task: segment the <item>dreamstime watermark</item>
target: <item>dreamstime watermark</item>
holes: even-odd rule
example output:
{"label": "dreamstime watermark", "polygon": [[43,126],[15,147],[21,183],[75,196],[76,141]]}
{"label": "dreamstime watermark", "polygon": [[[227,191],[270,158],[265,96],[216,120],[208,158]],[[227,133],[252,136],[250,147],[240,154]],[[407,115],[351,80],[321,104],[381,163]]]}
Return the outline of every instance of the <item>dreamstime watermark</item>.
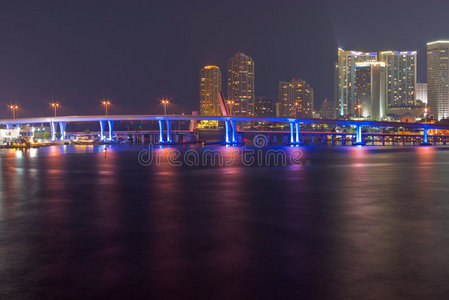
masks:
{"label": "dreamstime watermark", "polygon": [[269,142],[265,135],[259,134],[253,138],[253,147],[242,146],[240,147],[230,147],[225,149],[207,148],[191,148],[186,150],[174,148],[159,148],[151,143],[147,149],[141,150],[138,154],[138,162],[143,166],[147,167],[153,165],[158,166],[165,163],[175,167],[183,167],[181,166],[194,167],[210,166],[217,167],[226,167],[238,165],[247,166],[276,166],[299,165],[311,166],[311,161],[303,159],[304,154],[302,150],[296,147],[288,148],[265,148]]}

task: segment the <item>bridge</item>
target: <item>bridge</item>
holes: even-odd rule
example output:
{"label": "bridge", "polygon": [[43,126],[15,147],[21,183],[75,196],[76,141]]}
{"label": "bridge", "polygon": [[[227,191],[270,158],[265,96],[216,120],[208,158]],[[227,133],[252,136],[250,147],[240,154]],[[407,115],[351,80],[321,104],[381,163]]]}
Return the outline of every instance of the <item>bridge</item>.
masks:
{"label": "bridge", "polygon": [[[237,122],[255,122],[288,123],[290,126],[290,133],[289,142],[292,144],[300,144],[300,124],[332,125],[341,126],[356,126],[355,139],[355,145],[361,145],[365,144],[363,140],[362,127],[389,128],[402,128],[423,130],[422,140],[424,144],[428,144],[428,129],[445,130],[449,130],[449,125],[422,123],[409,123],[377,121],[355,120],[316,119],[304,118],[284,118],[262,117],[238,116],[210,116],[188,115],[93,115],[91,116],[68,116],[48,117],[9,119],[0,120],[0,124],[10,128],[26,125],[49,123],[51,130],[51,140],[56,141],[57,126],[59,127],[60,135],[60,139],[64,140],[66,136],[66,124],[72,122],[98,122],[100,129],[100,138],[102,141],[107,140],[112,140],[113,134],[113,126],[115,121],[157,121],[159,125],[159,143],[172,143],[172,138],[171,121],[219,121],[224,122],[225,128],[225,133],[224,142],[228,144],[235,144],[238,142],[237,135]],[[108,137],[105,136],[106,122],[108,126]],[[166,133],[164,138],[164,128]]]}

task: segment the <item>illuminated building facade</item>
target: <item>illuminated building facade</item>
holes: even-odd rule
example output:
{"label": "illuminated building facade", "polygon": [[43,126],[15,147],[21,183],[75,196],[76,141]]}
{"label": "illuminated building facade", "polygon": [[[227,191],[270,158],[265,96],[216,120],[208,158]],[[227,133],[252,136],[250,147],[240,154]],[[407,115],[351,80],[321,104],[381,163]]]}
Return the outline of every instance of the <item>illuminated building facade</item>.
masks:
{"label": "illuminated building facade", "polygon": [[356,106],[355,87],[355,79],[356,63],[363,62],[373,62],[377,61],[378,56],[377,52],[366,52],[348,51],[338,48],[338,60],[336,64],[335,81],[335,89],[336,93],[335,100],[337,107],[337,113],[339,116],[354,115],[358,112],[355,111]]}
{"label": "illuminated building facade", "polygon": [[415,87],[416,91],[416,101],[418,102],[422,102],[423,104],[427,104],[428,100],[427,92],[428,86],[427,88],[427,83],[417,83]]}
{"label": "illuminated building facade", "polygon": [[386,68],[386,101],[388,107],[413,107],[416,105],[415,100],[416,70],[417,64],[417,51],[384,51],[379,53],[379,61],[385,62]]}
{"label": "illuminated building facade", "polygon": [[355,75],[356,79],[355,93],[356,99],[356,108],[357,114],[364,118],[368,118],[372,120],[380,120],[386,115],[386,94],[385,90],[386,86],[386,65],[382,62],[367,62],[363,63],[357,63]]}
{"label": "illuminated building facade", "polygon": [[312,118],[313,114],[313,89],[303,80],[293,78],[290,82],[283,81],[279,82],[279,100],[282,118],[283,117]]}
{"label": "illuminated building facade", "polygon": [[428,95],[428,107],[429,109],[428,114],[435,117],[438,120],[444,119],[449,117],[449,41],[437,41],[433,42],[427,43],[427,73]]}
{"label": "illuminated building facade", "polygon": [[256,96],[255,105],[255,115],[261,117],[274,117],[275,115],[275,104],[273,99],[269,97]]}
{"label": "illuminated building facade", "polygon": [[216,66],[206,66],[200,70],[200,115],[211,116],[221,115],[219,107],[218,95],[222,90],[222,81],[220,68]]}
{"label": "illuminated building facade", "polygon": [[319,114],[322,119],[335,119],[335,112],[336,114],[335,107],[335,103],[334,105],[333,101],[328,101],[327,99],[323,100],[323,101],[319,110]]}
{"label": "illuminated building facade", "polygon": [[228,59],[228,100],[233,102],[233,115],[251,116],[255,116],[255,109],[254,105],[255,99],[255,88],[254,84],[255,80],[255,68],[253,59],[245,54],[240,52]]}

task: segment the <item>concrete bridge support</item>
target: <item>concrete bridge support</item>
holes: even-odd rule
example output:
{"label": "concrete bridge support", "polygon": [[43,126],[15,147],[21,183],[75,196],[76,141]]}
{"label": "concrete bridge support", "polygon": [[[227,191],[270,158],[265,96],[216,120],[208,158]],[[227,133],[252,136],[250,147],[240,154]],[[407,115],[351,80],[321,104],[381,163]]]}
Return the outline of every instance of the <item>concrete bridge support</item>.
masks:
{"label": "concrete bridge support", "polygon": [[230,127],[230,122],[231,121],[227,120],[225,122],[224,120],[225,128],[225,142],[226,144],[230,144],[230,131],[229,133]]}
{"label": "concrete bridge support", "polygon": [[56,139],[56,126],[55,122],[51,121],[50,123],[51,133],[51,141],[55,141]]}
{"label": "concrete bridge support", "polygon": [[159,143],[163,143],[164,142],[163,131],[164,124],[164,120],[158,120],[159,126]]}
{"label": "concrete bridge support", "polygon": [[110,142],[113,138],[113,127],[114,121],[108,121],[109,132],[109,136],[108,138]]}
{"label": "concrete bridge support", "polygon": [[237,143],[237,125],[236,120],[231,120],[230,123],[232,131],[232,143]]}
{"label": "concrete bridge support", "polygon": [[171,133],[171,120],[167,120],[166,122],[167,126],[167,136],[166,141],[167,143],[171,143],[172,142]]}
{"label": "concrete bridge support", "polygon": [[294,126],[295,126],[293,122],[290,122],[290,143],[293,144],[295,143],[294,130]]}
{"label": "concrete bridge support", "polygon": [[60,132],[60,140],[63,141],[65,140],[66,134],[66,124],[68,123],[64,122],[59,122]]}
{"label": "concrete bridge support", "polygon": [[426,128],[424,128],[423,131],[423,139],[422,143],[419,144],[422,146],[428,146],[432,144],[428,142],[428,131],[427,133],[428,129]]}
{"label": "concrete bridge support", "polygon": [[295,125],[295,130],[296,132],[295,139],[296,144],[300,144],[300,123],[296,122]]}
{"label": "concrete bridge support", "polygon": [[105,125],[105,121],[99,121],[100,125],[100,140],[103,141],[104,141],[105,138],[104,133]]}
{"label": "concrete bridge support", "polygon": [[355,145],[363,145],[367,144],[363,141],[362,126],[360,125],[356,125],[356,140],[354,144]]}

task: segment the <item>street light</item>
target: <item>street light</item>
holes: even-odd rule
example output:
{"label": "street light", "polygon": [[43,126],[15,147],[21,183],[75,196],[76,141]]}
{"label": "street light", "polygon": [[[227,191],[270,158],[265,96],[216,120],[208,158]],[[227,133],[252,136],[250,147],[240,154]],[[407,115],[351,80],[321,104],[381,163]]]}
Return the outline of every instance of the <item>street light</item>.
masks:
{"label": "street light", "polygon": [[361,116],[361,110],[362,106],[360,103],[359,105],[357,105],[358,113],[358,117],[360,120]]}
{"label": "street light", "polygon": [[424,110],[425,124],[427,121],[428,109],[427,105]]}
{"label": "street light", "polygon": [[164,115],[168,114],[167,113],[167,106],[169,103],[169,101],[165,99],[164,99],[161,101],[164,106]]}
{"label": "street light", "polygon": [[233,106],[235,103],[236,102],[232,100],[228,100],[227,103],[230,107],[230,115],[233,115]]}
{"label": "street light", "polygon": [[108,107],[111,103],[111,101],[107,99],[103,99],[102,103],[105,107],[105,115],[108,115]]}
{"label": "street light", "polygon": [[15,119],[16,111],[18,108],[19,110],[19,106],[15,104],[16,105],[9,105],[8,108],[12,110],[13,118],[14,119]]}
{"label": "street light", "polygon": [[53,108],[54,111],[54,115],[56,118],[57,114],[57,109],[59,108],[60,104],[57,102],[53,102],[49,103],[50,107]]}

